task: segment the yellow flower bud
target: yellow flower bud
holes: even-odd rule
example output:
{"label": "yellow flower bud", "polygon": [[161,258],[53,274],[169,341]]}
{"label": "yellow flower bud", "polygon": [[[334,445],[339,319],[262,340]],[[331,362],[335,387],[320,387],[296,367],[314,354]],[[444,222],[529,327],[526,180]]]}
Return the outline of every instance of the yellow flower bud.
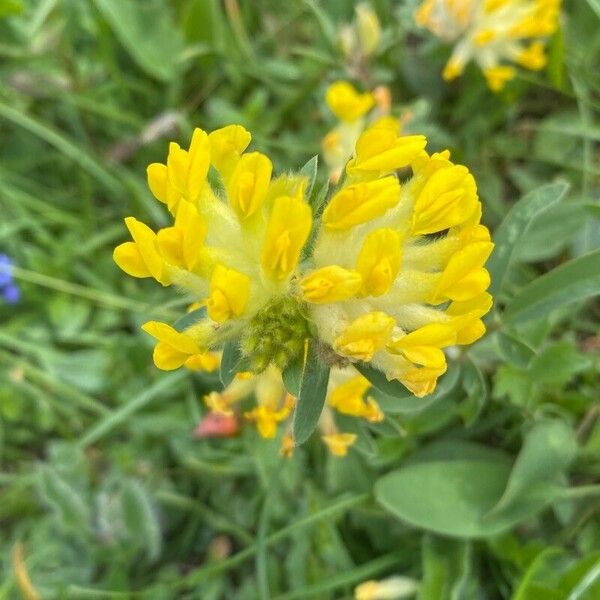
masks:
{"label": "yellow flower bud", "polygon": [[275,200],[267,227],[267,231],[261,257],[261,264],[268,276],[276,280],[285,279],[295,268],[298,262],[302,248],[308,238],[312,224],[312,213],[309,205],[299,198],[283,196]]}
{"label": "yellow flower bud", "polygon": [[422,235],[439,232],[467,221],[477,209],[478,199],[475,180],[466,167],[458,164],[447,168],[443,168],[436,171],[429,177],[416,200],[412,220],[412,234],[417,235]]}
{"label": "yellow flower bud", "polygon": [[380,296],[389,290],[400,269],[401,257],[401,238],[397,232],[388,228],[381,228],[368,234],[358,257],[356,269],[361,274],[363,283],[362,292],[365,295]]}
{"label": "yellow flower bud", "polygon": [[168,267],[158,249],[156,234],[145,224],[132,217],[124,219],[134,241],[122,244],[115,249],[113,259],[122,270],[135,277],[152,277],[165,286],[171,285],[172,281]]}
{"label": "yellow flower bud", "polygon": [[245,128],[240,125],[230,125],[214,131],[209,134],[210,149],[211,155],[211,162],[218,171],[225,182],[227,182],[241,156],[251,141],[251,135]]}
{"label": "yellow flower bud", "polygon": [[210,143],[206,132],[196,127],[193,134],[189,151],[182,150],[177,143],[170,143],[167,164],[167,175],[169,183],[188,201],[195,202],[198,198],[204,186],[210,163]]}
{"label": "yellow flower bud", "polygon": [[454,344],[456,340],[456,332],[450,325],[441,323],[431,323],[420,328],[388,344],[387,348],[391,352],[402,355],[408,360],[413,363],[425,367],[435,369],[444,368],[446,363],[444,354],[441,348]]}
{"label": "yellow flower bud", "polygon": [[356,442],[357,436],[356,434],[344,433],[335,433],[322,436],[323,441],[332,455],[338,457],[342,457],[346,456],[349,448]]}
{"label": "yellow flower bud", "polygon": [[440,304],[448,299],[460,301],[470,300],[485,291],[490,283],[490,275],[483,266],[494,246],[491,242],[482,241],[469,244],[452,255],[434,291],[428,300],[432,304]]}
{"label": "yellow flower bud", "polygon": [[495,92],[502,90],[507,82],[515,77],[516,71],[513,67],[501,65],[497,66],[484,69],[484,74],[490,89]]}
{"label": "yellow flower bud", "polygon": [[313,303],[325,303],[341,301],[355,296],[363,283],[360,274],[355,271],[349,270],[336,265],[332,265],[317,270],[310,273],[301,280],[300,285],[304,300]]}
{"label": "yellow flower bud", "polygon": [[272,164],[268,157],[258,152],[242,155],[231,176],[227,189],[230,204],[242,218],[246,218],[257,212],[261,207],[265,199],[271,178]]}
{"label": "yellow flower bud", "polygon": [[388,173],[409,165],[424,149],[426,145],[426,137],[421,135],[403,136],[398,135],[398,123],[388,119],[383,119],[364,131],[358,139],[356,145],[356,156],[347,166],[348,175],[383,174]]}
{"label": "yellow flower bud", "polygon": [[207,308],[209,317],[217,322],[223,322],[233,317],[238,317],[243,313],[248,301],[250,293],[250,279],[247,275],[221,265],[217,265],[212,274],[210,284],[210,293],[207,302]]}
{"label": "yellow flower bud", "polygon": [[383,312],[377,311],[360,316],[349,324],[341,335],[334,341],[334,349],[342,355],[363,361],[370,361],[375,353],[386,345],[390,339],[395,323],[393,318]]}
{"label": "yellow flower bud", "polygon": [[360,3],[355,7],[356,17],[356,26],[361,53],[365,56],[370,56],[375,53],[379,46],[381,35],[381,29],[379,20],[375,11],[366,3]]}
{"label": "yellow flower bud", "polygon": [[389,176],[373,181],[363,182],[344,187],[334,195],[323,213],[322,221],[328,229],[344,230],[366,222],[382,215],[397,204],[400,198],[400,184],[394,176]]}
{"label": "yellow flower bud", "polygon": [[531,70],[541,70],[546,64],[546,57],[544,51],[544,44],[537,40],[519,52],[516,59],[519,65]]}
{"label": "yellow flower bud", "polygon": [[353,122],[365,115],[374,106],[374,99],[372,93],[359,93],[350,83],[343,81],[338,81],[329,86],[326,93],[326,102],[332,112],[342,121]]}
{"label": "yellow flower bud", "polygon": [[184,365],[189,359],[193,358],[192,365],[198,355],[205,355],[205,350],[200,347],[192,337],[176,330],[168,324],[155,321],[146,322],[142,327],[143,330],[159,341],[154,350],[153,359],[155,364],[159,369],[166,370],[174,370]]}

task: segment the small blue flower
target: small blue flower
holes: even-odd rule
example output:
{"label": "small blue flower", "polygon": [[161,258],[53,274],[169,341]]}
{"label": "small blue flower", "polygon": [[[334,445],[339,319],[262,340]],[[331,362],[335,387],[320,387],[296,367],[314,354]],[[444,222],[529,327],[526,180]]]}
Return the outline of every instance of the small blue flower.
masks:
{"label": "small blue flower", "polygon": [[14,304],[18,303],[21,297],[21,293],[19,287],[13,282],[12,267],[12,260],[5,254],[0,254],[0,293],[7,304]]}
{"label": "small blue flower", "polygon": [[12,283],[12,263],[9,257],[5,254],[0,254],[0,288],[1,288]]}
{"label": "small blue flower", "polygon": [[14,284],[10,284],[2,289],[2,294],[6,303],[11,304],[17,304],[21,297],[21,292],[19,288]]}

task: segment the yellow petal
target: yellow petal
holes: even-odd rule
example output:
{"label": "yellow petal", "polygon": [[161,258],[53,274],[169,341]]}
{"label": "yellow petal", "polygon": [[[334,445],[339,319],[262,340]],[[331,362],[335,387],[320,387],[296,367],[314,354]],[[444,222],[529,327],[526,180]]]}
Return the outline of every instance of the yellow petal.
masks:
{"label": "yellow petal", "polygon": [[206,223],[196,207],[193,203],[182,203],[178,208],[175,221],[175,227],[180,233],[180,242],[181,246],[180,253],[182,260],[182,266],[189,270],[193,270],[200,258],[202,251],[207,229]]}
{"label": "yellow petal", "polygon": [[417,235],[422,235],[439,232],[467,221],[477,209],[478,199],[475,180],[466,167],[459,165],[455,165],[435,171],[426,182],[415,203],[412,220],[412,234]]}
{"label": "yellow petal", "polygon": [[331,265],[317,270],[310,273],[301,280],[300,284],[304,300],[313,303],[326,303],[343,301],[355,296],[363,283],[360,274],[355,271],[349,270],[336,265]]}
{"label": "yellow petal", "polygon": [[343,433],[336,433],[322,436],[323,441],[332,455],[339,457],[343,457],[347,455],[348,450],[355,442],[357,438],[357,434]]}
{"label": "yellow petal", "polygon": [[385,346],[389,340],[396,321],[384,312],[376,311],[361,316],[350,323],[339,337],[334,341],[334,349],[342,355],[365,361],[370,361],[378,350]]}
{"label": "yellow petal", "polygon": [[352,122],[364,116],[374,105],[374,99],[372,93],[359,93],[350,83],[343,81],[338,81],[329,86],[326,93],[326,102],[330,109],[340,120]]}
{"label": "yellow petal", "polygon": [[356,157],[348,166],[347,170],[350,175],[370,172],[387,173],[409,165],[424,149],[427,142],[425,136],[421,135],[405,136],[398,136],[397,132],[392,129],[387,121],[377,123],[362,133],[356,144]]}
{"label": "yellow petal", "polygon": [[268,157],[258,152],[253,152],[242,156],[234,170],[227,188],[230,204],[242,218],[249,217],[260,209],[265,199],[270,182],[272,170],[272,163]]}
{"label": "yellow petal", "polygon": [[388,291],[396,277],[400,268],[402,248],[400,235],[394,230],[387,228],[382,228],[371,232],[366,238],[358,257],[356,269],[361,274],[363,283],[362,293],[366,295],[379,296]]}
{"label": "yellow petal", "polygon": [[237,163],[241,155],[245,151],[251,140],[251,135],[245,128],[240,125],[230,125],[214,131],[209,134],[210,145],[211,149],[211,162],[221,175],[225,182],[227,182]]}
{"label": "yellow petal", "polygon": [[432,304],[438,304],[448,299],[465,301],[475,297],[484,292],[490,283],[489,274],[482,266],[489,256],[494,246],[491,242],[475,242],[469,244],[452,255],[432,295],[428,300]]}
{"label": "yellow petal", "polygon": [[278,280],[285,279],[295,268],[298,262],[301,251],[309,235],[312,224],[312,213],[309,205],[297,197],[281,196],[275,200],[269,220],[261,257],[261,263],[264,270],[269,277]]}
{"label": "yellow petal", "polygon": [[219,368],[220,362],[220,354],[213,352],[207,352],[205,353],[197,354],[193,355],[186,359],[185,363],[185,367],[191,370],[197,371],[212,372]]}
{"label": "yellow petal", "polygon": [[167,166],[161,163],[152,163],[147,168],[147,178],[150,189],[155,198],[164,203],[167,203],[168,196],[167,191]]}
{"label": "yellow petal", "polygon": [[215,321],[223,322],[231,318],[237,317],[241,315],[246,307],[250,293],[250,279],[247,275],[221,265],[217,265],[213,271],[211,278],[209,297],[207,303],[208,316]]}
{"label": "yellow petal", "polygon": [[116,264],[125,272],[131,276],[139,278],[144,278],[152,276],[138,249],[137,244],[133,242],[126,242],[116,247],[113,253],[113,258]]}
{"label": "yellow petal", "polygon": [[186,198],[193,203],[199,196],[205,183],[210,163],[210,144],[207,133],[201,129],[196,128],[193,133],[191,144],[188,154],[189,158],[189,162],[186,183]]}
{"label": "yellow petal", "polygon": [[328,397],[329,405],[342,413],[354,416],[360,416],[364,408],[364,395],[371,386],[370,382],[362,375],[358,375],[333,388]]}
{"label": "yellow petal", "polygon": [[188,357],[188,355],[179,351],[168,344],[164,342],[160,342],[154,347],[153,358],[155,366],[160,369],[168,371],[178,369],[184,364]]}
{"label": "yellow petal", "polygon": [[182,332],[180,332],[168,324],[156,321],[149,321],[142,325],[142,330],[161,342],[180,352],[188,356],[201,353],[204,352],[191,337]]}
{"label": "yellow petal", "polygon": [[400,196],[400,184],[394,176],[389,176],[373,181],[363,182],[345,187],[337,193],[333,197],[323,213],[323,222],[328,229],[344,230],[371,220],[382,215],[398,203]]}
{"label": "yellow petal", "polygon": [[456,341],[456,330],[448,324],[436,323],[431,323],[420,328],[388,344],[387,348],[390,352],[403,355],[409,361],[427,368],[438,369],[444,368],[446,363],[444,354],[441,348],[454,344]]}
{"label": "yellow petal", "polygon": [[492,91],[497,92],[503,89],[506,83],[507,82],[515,77],[516,71],[513,67],[502,65],[491,67],[484,70],[484,74],[486,78],[489,87]]}
{"label": "yellow petal", "polygon": [[169,150],[167,160],[167,177],[169,184],[173,186],[181,195],[186,196],[187,180],[187,176],[189,164],[189,157],[187,151],[183,150],[176,142],[169,143]]}
{"label": "yellow petal", "polygon": [[157,236],[157,243],[160,253],[170,265],[183,266],[182,245],[182,233],[174,227],[169,227],[159,230]]}
{"label": "yellow petal", "polygon": [[165,262],[158,251],[157,245],[156,234],[145,224],[132,217],[126,217],[125,223],[133,238],[137,246],[138,251],[151,275],[163,285],[170,285],[171,281]]}

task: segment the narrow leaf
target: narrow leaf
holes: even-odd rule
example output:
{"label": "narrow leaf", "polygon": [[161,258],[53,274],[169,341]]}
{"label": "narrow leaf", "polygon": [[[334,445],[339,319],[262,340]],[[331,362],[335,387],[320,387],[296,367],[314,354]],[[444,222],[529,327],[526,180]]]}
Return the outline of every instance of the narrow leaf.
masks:
{"label": "narrow leaf", "polygon": [[177,331],[181,332],[195,324],[199,321],[206,317],[206,307],[202,307],[191,311],[176,321],[173,326]]}
{"label": "narrow leaf", "polygon": [[221,360],[220,371],[220,378],[224,387],[227,387],[233,380],[238,370],[243,357],[238,343],[234,341],[230,341],[225,343]]}
{"label": "narrow leaf", "polygon": [[319,355],[319,347],[317,341],[310,339],[308,345],[308,351],[302,375],[293,422],[293,435],[296,445],[304,443],[310,436],[316,427],[324,405],[329,377],[329,368]]}
{"label": "narrow leaf", "polygon": [[545,316],[551,311],[569,304],[592,297],[600,293],[600,249],[568,262],[533,281],[522,289],[508,305],[504,314],[505,321],[510,324],[520,323]]}

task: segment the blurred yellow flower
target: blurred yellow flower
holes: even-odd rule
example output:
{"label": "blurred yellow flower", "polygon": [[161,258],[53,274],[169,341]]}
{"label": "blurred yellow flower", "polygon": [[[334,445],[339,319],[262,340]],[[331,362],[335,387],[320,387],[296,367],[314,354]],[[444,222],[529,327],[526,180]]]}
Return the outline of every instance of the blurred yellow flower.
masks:
{"label": "blurred yellow flower", "polygon": [[561,0],[425,0],[415,12],[416,22],[447,42],[454,44],[454,50],[442,74],[446,80],[451,80],[461,75],[467,63],[473,59],[483,71],[490,89],[497,92],[516,75],[516,69],[510,65],[515,64],[531,70],[542,70],[546,63],[544,50],[546,38],[554,33],[557,28]]}
{"label": "blurred yellow flower", "polygon": [[[247,422],[254,423],[260,436],[267,439],[276,437],[280,423],[288,430],[282,436],[280,452],[282,456],[289,457],[293,455],[294,441],[290,432],[291,426],[291,414],[295,404],[295,398],[286,391],[280,371],[271,365],[260,374],[238,373],[232,382],[221,392],[213,391],[204,397],[205,404],[210,410],[212,414],[230,417],[238,412],[237,405],[253,397],[255,405],[242,413]],[[368,380],[350,367],[342,369],[334,368],[329,382],[326,405],[319,423],[323,441],[331,453],[336,456],[345,456],[356,439],[356,435],[338,431],[332,410],[341,414],[362,419],[372,423],[382,422],[384,415],[375,399],[367,395],[372,386]]]}
{"label": "blurred yellow flower", "polygon": [[381,580],[372,580],[362,583],[355,588],[354,593],[355,600],[397,600],[414,596],[418,592],[419,586],[417,581],[406,577],[398,576],[394,576]]}

